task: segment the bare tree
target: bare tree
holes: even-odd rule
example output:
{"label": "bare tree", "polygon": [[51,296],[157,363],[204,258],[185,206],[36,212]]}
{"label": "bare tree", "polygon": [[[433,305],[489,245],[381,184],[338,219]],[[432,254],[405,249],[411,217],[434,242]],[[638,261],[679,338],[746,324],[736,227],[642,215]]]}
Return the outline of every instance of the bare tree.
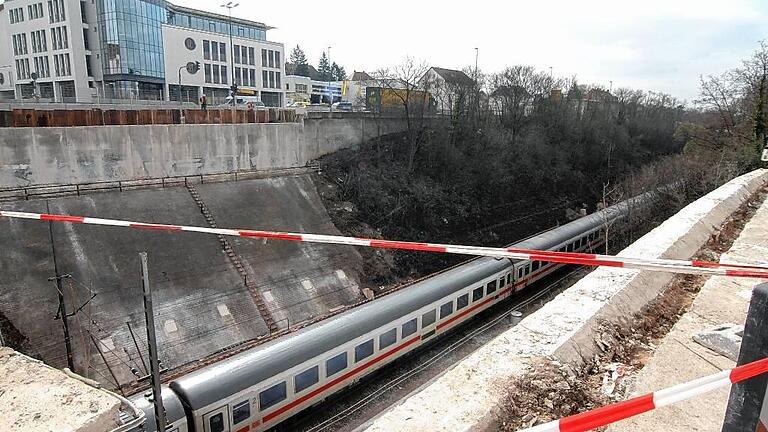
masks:
{"label": "bare tree", "polygon": [[[381,90],[380,110],[393,109],[402,113],[406,122],[406,130],[408,145],[408,172],[412,171],[415,163],[415,158],[421,144],[425,130],[425,117],[431,107],[428,83],[423,83],[422,78],[429,68],[424,61],[417,61],[410,57],[406,57],[401,63],[391,68],[380,69],[374,72],[372,76]],[[394,100],[396,106],[391,106],[388,100]]]}

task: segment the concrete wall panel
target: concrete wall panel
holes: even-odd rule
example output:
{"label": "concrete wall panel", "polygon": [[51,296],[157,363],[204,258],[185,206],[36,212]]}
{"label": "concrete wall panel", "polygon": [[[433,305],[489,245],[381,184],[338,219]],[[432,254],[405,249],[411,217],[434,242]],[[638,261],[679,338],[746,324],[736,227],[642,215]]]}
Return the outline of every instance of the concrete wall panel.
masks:
{"label": "concrete wall panel", "polygon": [[305,119],[304,123],[272,123],[221,125],[141,125],[86,127],[0,128],[0,188],[126,180],[207,174],[218,174],[246,170],[263,170],[300,167],[317,158],[344,148],[358,147],[363,141],[379,135],[402,131],[406,123],[401,119],[378,119],[366,116],[346,114],[342,117]]}

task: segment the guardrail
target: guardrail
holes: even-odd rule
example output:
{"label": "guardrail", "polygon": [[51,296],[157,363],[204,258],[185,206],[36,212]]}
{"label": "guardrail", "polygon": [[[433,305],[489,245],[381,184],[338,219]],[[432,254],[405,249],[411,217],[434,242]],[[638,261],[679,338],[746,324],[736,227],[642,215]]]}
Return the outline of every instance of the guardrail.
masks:
{"label": "guardrail", "polygon": [[69,184],[58,184],[8,188],[0,188],[0,202],[27,200],[41,198],[51,198],[69,196],[79,196],[85,194],[112,191],[121,191],[154,188],[161,188],[194,184],[215,183],[272,177],[290,176],[318,170],[318,165],[309,165],[305,167],[270,170],[246,171],[239,171],[217,174],[206,174],[182,176],[172,176],[134,180],[123,180]]}

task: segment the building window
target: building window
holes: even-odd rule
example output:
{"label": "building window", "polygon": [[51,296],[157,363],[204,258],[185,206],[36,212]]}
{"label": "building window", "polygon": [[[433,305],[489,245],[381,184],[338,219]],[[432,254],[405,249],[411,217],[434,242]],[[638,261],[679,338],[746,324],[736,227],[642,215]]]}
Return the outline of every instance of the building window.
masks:
{"label": "building window", "polygon": [[212,82],[211,77],[211,65],[209,64],[204,64],[204,69],[205,81],[206,83],[210,83]]}
{"label": "building window", "polygon": [[55,50],[68,49],[68,42],[67,29],[65,25],[60,27],[51,28],[52,49]]}
{"label": "building window", "polygon": [[15,8],[17,9],[12,9],[11,8],[9,16],[10,15],[11,24],[22,22],[25,20],[24,16],[24,12],[23,8]]}
{"label": "building window", "polygon": [[262,70],[262,87],[267,88],[268,86],[268,71],[264,70],[263,72]]}
{"label": "building window", "polygon": [[222,65],[221,68],[221,83],[224,84],[228,84],[228,68],[226,65]]}
{"label": "building window", "polygon": [[69,76],[71,73],[69,53],[65,54],[58,54],[54,55],[54,64],[55,68],[56,76]]}
{"label": "building window", "polygon": [[211,54],[211,60],[216,61],[220,60],[219,59],[219,52],[218,43],[214,41],[211,41],[211,48],[210,46]]}
{"label": "building window", "polygon": [[237,67],[235,67],[234,70],[235,71],[234,74],[235,78],[234,79],[234,83],[237,85],[241,85],[242,82],[241,77],[241,68]]}
{"label": "building window", "polygon": [[225,62],[227,61],[226,48],[226,44],[224,43],[219,43],[220,55],[219,54],[220,60],[220,61]]}
{"label": "building window", "polygon": [[255,50],[253,47],[249,47],[248,52],[249,50],[249,65],[255,65]]}
{"label": "building window", "polygon": [[240,46],[235,44],[234,46],[233,44],[234,50],[234,63],[238,64],[241,62],[240,59]]}
{"label": "building window", "polygon": [[213,82],[215,84],[219,84],[220,82],[220,67],[218,64],[214,64],[213,66],[212,64]]}
{"label": "building window", "polygon": [[280,64],[281,60],[280,59],[281,55],[279,51],[275,51],[275,66],[276,68],[280,68],[281,67]]}
{"label": "building window", "polygon": [[262,49],[262,67],[267,67],[268,63],[267,58],[267,51],[266,49]]}
{"label": "building window", "polygon": [[206,40],[203,41],[204,60],[210,60],[210,41]]}
{"label": "building window", "polygon": [[274,68],[274,54],[275,52],[271,50],[269,50],[268,54],[269,66],[270,68]]}
{"label": "building window", "polygon": [[248,64],[248,50],[246,46],[242,46],[241,48],[242,56],[242,64]]}
{"label": "building window", "polygon": [[64,4],[64,0],[48,0],[49,18],[50,23],[55,23],[63,21],[66,19]]}
{"label": "building window", "polygon": [[276,72],[275,75],[275,87],[273,88],[281,88],[281,74],[280,72]]}
{"label": "building window", "polygon": [[258,86],[256,80],[256,70],[254,69],[250,69],[249,72],[250,80],[250,84],[252,87],[256,87]]}

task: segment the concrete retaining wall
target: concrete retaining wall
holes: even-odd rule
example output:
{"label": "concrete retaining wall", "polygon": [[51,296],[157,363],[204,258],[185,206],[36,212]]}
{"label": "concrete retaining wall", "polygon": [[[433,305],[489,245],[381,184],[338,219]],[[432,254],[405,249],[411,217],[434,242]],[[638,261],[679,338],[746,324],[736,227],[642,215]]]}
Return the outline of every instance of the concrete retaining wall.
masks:
{"label": "concrete retaining wall", "polygon": [[377,118],[360,114],[329,114],[317,118],[309,118],[299,123],[212,125],[170,125],[24,128],[0,128],[0,188],[8,188],[52,184],[66,184],[224,173],[246,170],[263,170],[305,166],[309,161],[340,149],[354,147],[379,133],[383,135],[404,130],[404,120],[395,118]]}
{"label": "concrete retaining wall", "polygon": [[[471,355],[398,406],[373,421],[365,430],[372,431],[442,431],[494,430],[497,408],[510,382],[527,371],[534,358],[551,357],[565,364],[578,365],[593,357],[599,350],[594,341],[599,322],[606,321],[626,324],[626,319],[658,295],[672,278],[671,274],[607,268],[600,268],[591,273],[536,312]],[[754,192],[768,181],[768,170],[757,170],[732,181],[684,208],[677,214],[620,253],[624,256],[685,259],[691,257],[735,210]]]}

